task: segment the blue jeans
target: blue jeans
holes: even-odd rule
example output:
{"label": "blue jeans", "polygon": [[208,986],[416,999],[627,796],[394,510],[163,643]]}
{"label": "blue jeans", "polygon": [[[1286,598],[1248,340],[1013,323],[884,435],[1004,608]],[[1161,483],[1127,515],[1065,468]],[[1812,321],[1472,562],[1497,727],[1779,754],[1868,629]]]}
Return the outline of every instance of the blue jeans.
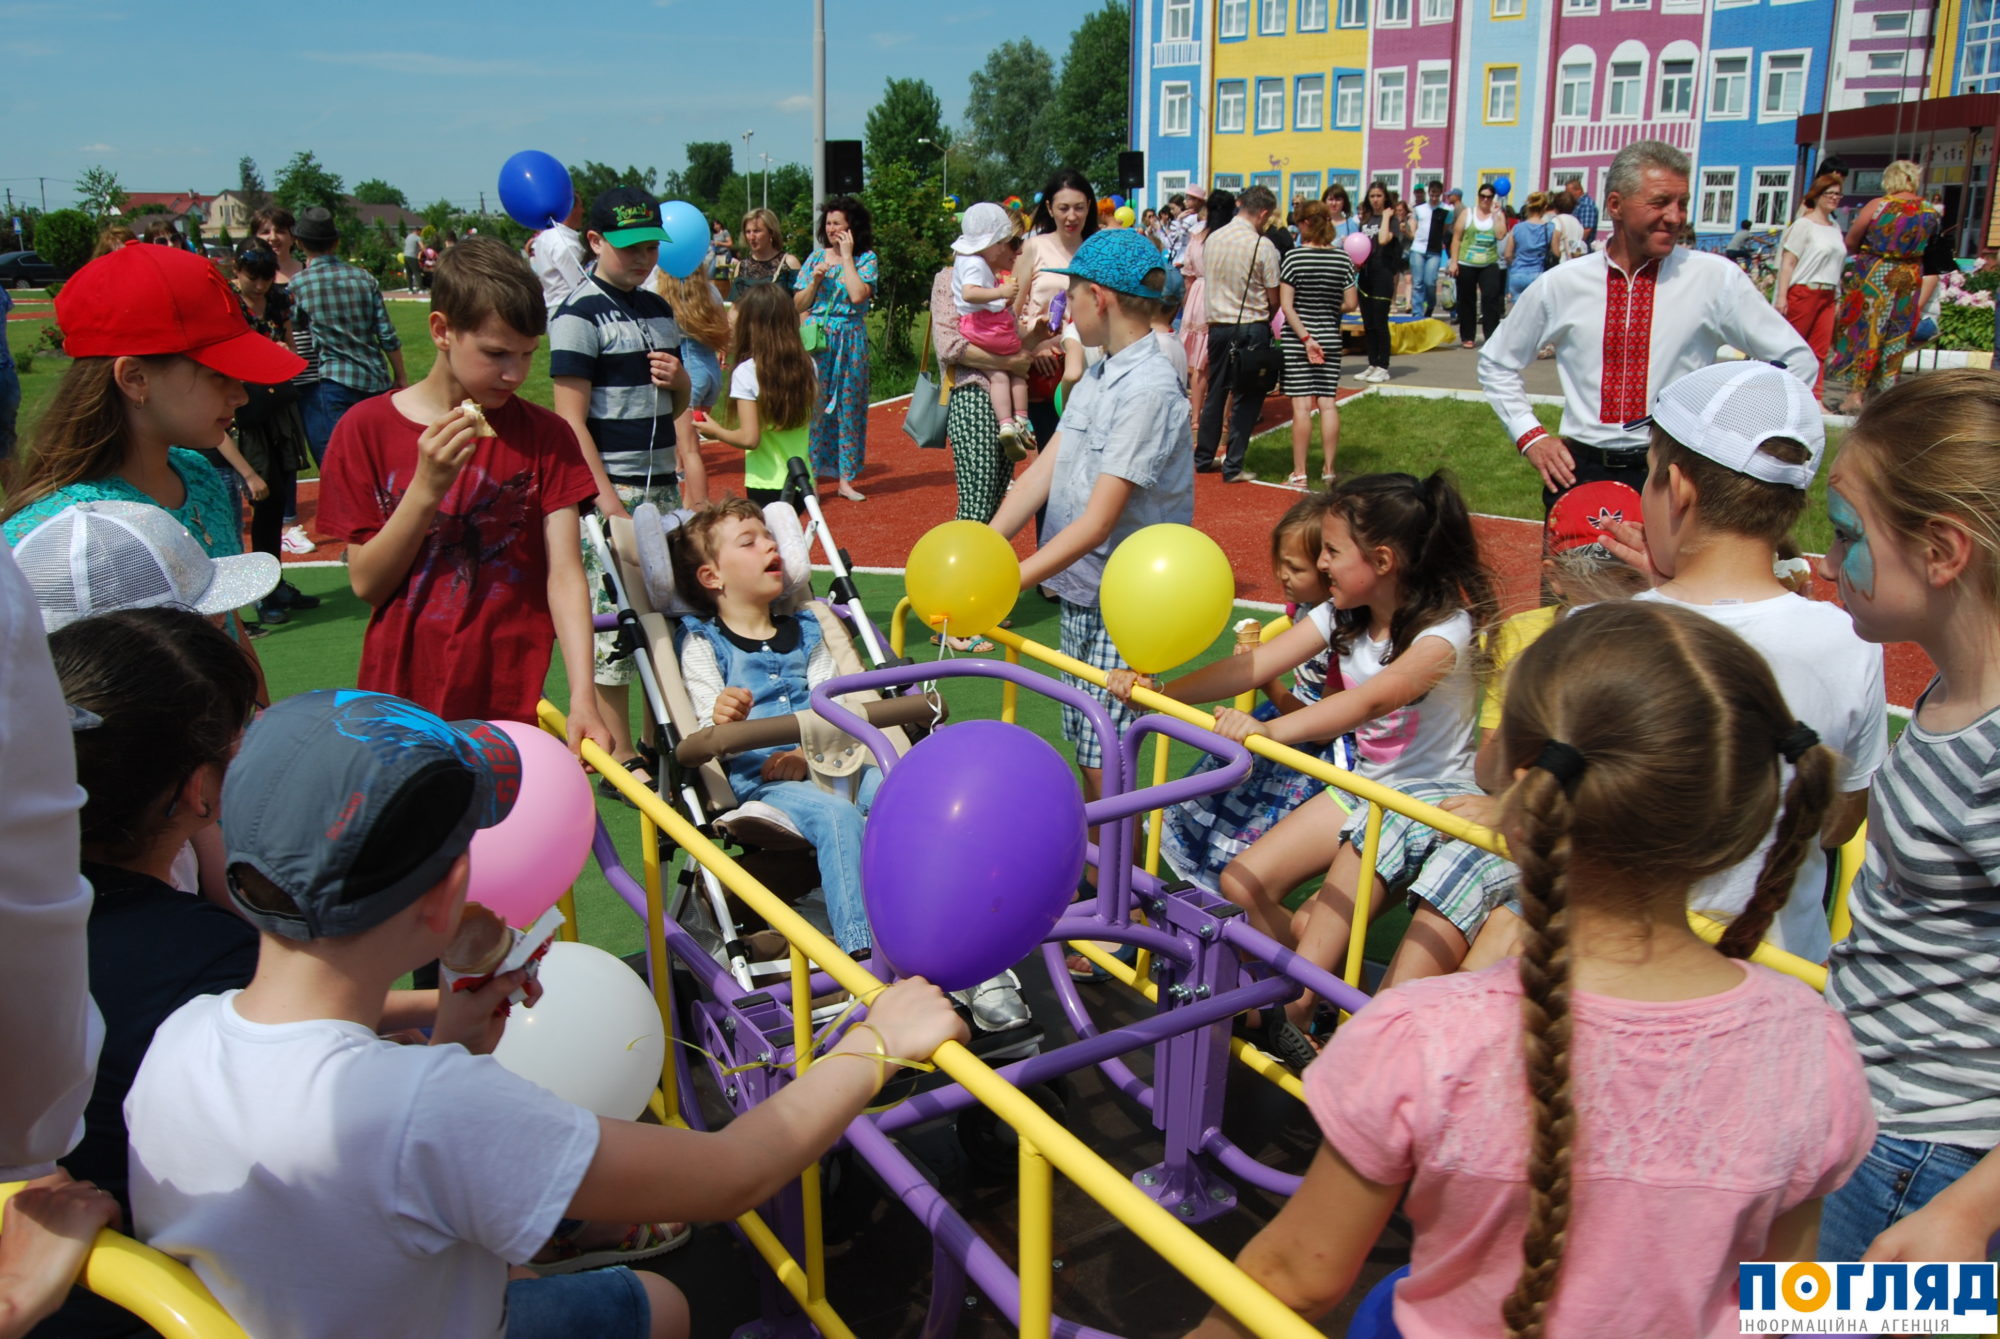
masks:
{"label": "blue jeans", "polygon": [[617,1267],[586,1272],[507,1282],[505,1339],[561,1339],[565,1336],[588,1335],[611,1339],[646,1339],[651,1329],[650,1299],[631,1268]]}
{"label": "blue jeans", "polygon": [[1818,1252],[1814,1258],[1821,1261],[1858,1261],[1880,1233],[1922,1207],[1971,1169],[1984,1156],[1979,1150],[1879,1135],[1850,1180],[1823,1201]]}
{"label": "blue jeans", "polygon": [[1422,320],[1429,312],[1434,301],[1443,258],[1441,254],[1433,252],[1410,253],[1409,260],[1412,277],[1411,302],[1411,316]]}
{"label": "blue jeans", "polygon": [[1517,297],[1541,275],[1542,271],[1510,268],[1507,274],[1507,296],[1510,302]]}
{"label": "blue jeans", "polygon": [[825,901],[835,940],[850,955],[869,949],[872,939],[862,896],[861,868],[863,820],[883,779],[878,769],[870,765],[864,769],[853,803],[821,789],[811,781],[762,781],[747,789],[737,786],[739,800],[759,800],[784,812],[815,849]]}
{"label": "blue jeans", "polygon": [[326,448],[335,426],[348,409],[380,392],[364,391],[338,382],[322,379],[311,387],[301,400],[300,408],[308,441],[323,470],[326,462]]}

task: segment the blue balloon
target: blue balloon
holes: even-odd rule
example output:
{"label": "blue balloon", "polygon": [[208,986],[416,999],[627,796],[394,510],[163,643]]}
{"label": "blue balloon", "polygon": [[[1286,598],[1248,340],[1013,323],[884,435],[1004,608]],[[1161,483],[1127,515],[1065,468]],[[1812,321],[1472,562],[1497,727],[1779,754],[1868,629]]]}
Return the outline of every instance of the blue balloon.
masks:
{"label": "blue balloon", "polygon": [[663,271],[679,279],[689,278],[699,268],[710,249],[710,230],[707,218],[697,207],[684,201],[667,201],[662,206],[662,225],[668,239],[661,243],[657,263]]}
{"label": "blue balloon", "polygon": [[573,187],[568,172],[562,163],[551,155],[540,151],[524,150],[507,159],[499,174],[498,193],[503,209],[515,221],[530,229],[544,229],[567,218],[574,203]]}
{"label": "blue balloon", "polygon": [[1498,196],[1505,197],[1511,193],[1511,178],[1503,175],[1494,179],[1492,184]]}
{"label": "blue balloon", "polygon": [[1043,193],[1039,191],[1034,193],[1033,202],[1037,204],[1041,203],[1043,199]]}

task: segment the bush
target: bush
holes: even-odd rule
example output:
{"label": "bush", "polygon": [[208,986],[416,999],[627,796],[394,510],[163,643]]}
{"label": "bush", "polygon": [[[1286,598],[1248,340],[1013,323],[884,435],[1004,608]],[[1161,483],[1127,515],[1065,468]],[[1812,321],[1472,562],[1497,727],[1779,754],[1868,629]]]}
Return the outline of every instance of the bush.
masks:
{"label": "bush", "polygon": [[87,215],[80,210],[66,209],[44,214],[37,223],[34,238],[36,251],[57,270],[58,276],[66,278],[86,263],[95,247],[98,230]]}
{"label": "bush", "polygon": [[1968,306],[1942,305],[1939,310],[1940,348],[1951,350],[1990,351],[1994,348],[1994,309]]}
{"label": "bush", "polygon": [[1989,292],[2000,291],[2000,265],[1976,271],[1962,278],[1964,289],[1975,292]]}

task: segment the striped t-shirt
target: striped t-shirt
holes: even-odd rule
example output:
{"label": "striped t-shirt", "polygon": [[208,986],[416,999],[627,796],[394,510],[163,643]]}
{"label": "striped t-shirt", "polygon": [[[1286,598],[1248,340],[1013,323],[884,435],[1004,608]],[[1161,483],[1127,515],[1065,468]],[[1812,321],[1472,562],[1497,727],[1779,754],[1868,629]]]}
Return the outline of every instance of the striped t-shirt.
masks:
{"label": "striped t-shirt", "polygon": [[1850,893],[1853,933],[1833,949],[1827,995],[1847,1018],[1865,1067],[1883,1134],[1986,1151],[2000,1144],[2000,709],[1961,729],[1944,735],[1926,730],[1913,718],[1873,780],[1867,860]]}
{"label": "striped t-shirt", "polygon": [[679,353],[682,337],[670,307],[660,295],[644,287],[627,291],[593,279],[576,288],[549,321],[551,378],[576,377],[591,383],[586,423],[609,476],[614,482],[668,484],[677,477],[671,393],[651,384],[650,352]]}

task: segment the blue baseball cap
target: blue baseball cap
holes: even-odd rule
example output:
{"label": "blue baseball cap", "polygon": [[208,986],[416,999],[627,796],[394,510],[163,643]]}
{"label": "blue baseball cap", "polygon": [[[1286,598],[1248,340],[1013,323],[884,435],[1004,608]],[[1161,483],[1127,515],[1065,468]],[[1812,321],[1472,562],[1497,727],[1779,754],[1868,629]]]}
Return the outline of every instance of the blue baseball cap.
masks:
{"label": "blue baseball cap", "polygon": [[[353,690],[319,690],[284,699],[253,723],[225,777],[221,818],[232,899],[245,917],[264,932],[299,941],[356,935],[388,920],[440,882],[480,829],[496,826],[509,813],[519,792],[523,765],[517,748],[505,734],[485,721],[446,722],[413,703],[391,695]],[[237,880],[242,867],[261,875],[296,908],[277,910],[247,895]]]}
{"label": "blue baseball cap", "polygon": [[[1165,272],[1168,268],[1165,256],[1135,229],[1109,229],[1098,231],[1084,241],[1075,254],[1069,267],[1052,269],[1048,272],[1084,279],[1114,291],[1142,298],[1162,299],[1165,293]],[[1162,272],[1161,284],[1149,286],[1144,281],[1147,275],[1156,271]]]}

